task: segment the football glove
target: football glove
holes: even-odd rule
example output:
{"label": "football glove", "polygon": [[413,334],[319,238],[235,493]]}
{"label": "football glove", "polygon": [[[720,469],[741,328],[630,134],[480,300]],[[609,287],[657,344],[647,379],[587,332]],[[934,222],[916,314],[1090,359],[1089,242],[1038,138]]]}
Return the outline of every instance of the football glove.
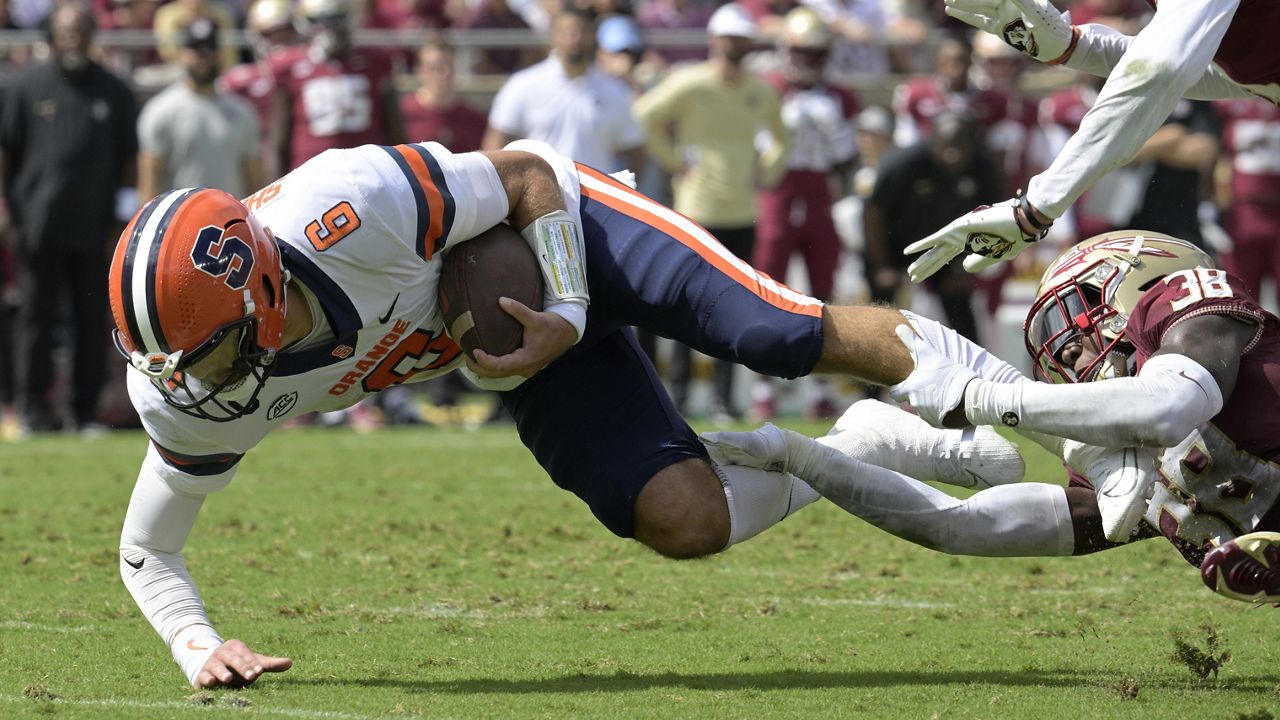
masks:
{"label": "football glove", "polygon": [[1157,475],[1155,450],[1147,448],[1127,448],[1113,452],[1093,465],[1086,475],[1095,485],[1103,532],[1108,540],[1114,542],[1127,542],[1145,513],[1153,492]]}
{"label": "football glove", "polygon": [[889,388],[890,395],[899,402],[908,401],[920,417],[934,427],[943,427],[943,419],[963,402],[965,389],[969,382],[978,377],[973,370],[946,357],[906,325],[900,325],[895,328],[895,332],[911,354],[915,366],[911,374],[903,381]]}
{"label": "football glove", "polygon": [[1027,235],[1017,222],[1015,211],[1020,201],[1016,198],[989,206],[982,206],[955,220],[933,234],[906,247],[904,251],[906,255],[927,251],[909,266],[908,273],[912,282],[919,282],[934,274],[963,251],[971,253],[963,260],[963,268],[970,273],[980,272],[1000,262],[1012,259],[1031,243],[1041,238],[1047,230],[1047,226],[1036,235]]}
{"label": "football glove", "polygon": [[1012,47],[1042,62],[1057,64],[1065,61],[1078,39],[1071,25],[1069,13],[1061,13],[1047,0],[945,0],[946,14],[974,27],[999,37]]}

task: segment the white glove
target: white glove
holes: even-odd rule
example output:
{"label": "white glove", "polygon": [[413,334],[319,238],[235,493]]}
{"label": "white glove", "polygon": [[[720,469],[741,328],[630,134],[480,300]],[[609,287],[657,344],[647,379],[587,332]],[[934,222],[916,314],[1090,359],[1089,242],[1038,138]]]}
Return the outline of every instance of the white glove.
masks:
{"label": "white glove", "polygon": [[945,0],[945,13],[974,27],[999,37],[1012,47],[1041,61],[1050,63],[1061,60],[1071,46],[1073,34],[1069,13],[1061,13],[1047,0]]}
{"label": "white glove", "polygon": [[1027,236],[1017,222],[1014,211],[1020,201],[1016,198],[989,206],[982,206],[955,220],[933,234],[906,247],[903,254],[909,255],[927,250],[925,254],[913,262],[907,269],[912,282],[919,282],[934,274],[964,250],[969,252],[963,263],[965,270],[971,273],[979,272],[998,263],[1013,258],[1040,236]]}
{"label": "white glove", "polygon": [[931,425],[941,428],[943,419],[949,413],[961,405],[964,399],[964,391],[969,382],[978,377],[973,370],[944,356],[927,341],[920,337],[908,325],[899,325],[894,330],[913,357],[915,368],[905,380],[889,388],[890,395],[896,400],[909,402],[920,417]]}
{"label": "white glove", "polygon": [[1111,542],[1127,542],[1146,511],[1154,490],[1154,485],[1158,474],[1156,470],[1156,450],[1148,448],[1128,448],[1113,451],[1093,464],[1084,474],[1095,485],[1104,536]]}

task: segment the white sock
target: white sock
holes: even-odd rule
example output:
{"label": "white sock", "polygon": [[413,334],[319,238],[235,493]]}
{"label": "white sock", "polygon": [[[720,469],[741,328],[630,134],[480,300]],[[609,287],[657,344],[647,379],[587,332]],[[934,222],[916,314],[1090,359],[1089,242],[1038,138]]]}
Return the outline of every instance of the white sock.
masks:
{"label": "white sock", "polygon": [[818,493],[807,484],[792,475],[733,465],[714,465],[714,470],[721,479],[728,504],[731,525],[729,539],[726,548],[748,539],[762,532],[820,497]]}

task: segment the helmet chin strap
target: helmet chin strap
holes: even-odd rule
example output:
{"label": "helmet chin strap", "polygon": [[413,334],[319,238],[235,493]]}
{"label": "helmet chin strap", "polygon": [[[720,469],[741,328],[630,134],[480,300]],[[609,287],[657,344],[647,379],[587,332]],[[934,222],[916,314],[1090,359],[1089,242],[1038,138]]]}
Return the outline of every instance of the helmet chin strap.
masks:
{"label": "helmet chin strap", "polygon": [[165,380],[172,377],[181,360],[184,351],[180,349],[172,353],[151,353],[145,355],[135,350],[130,353],[130,363],[133,367],[149,377],[158,380]]}

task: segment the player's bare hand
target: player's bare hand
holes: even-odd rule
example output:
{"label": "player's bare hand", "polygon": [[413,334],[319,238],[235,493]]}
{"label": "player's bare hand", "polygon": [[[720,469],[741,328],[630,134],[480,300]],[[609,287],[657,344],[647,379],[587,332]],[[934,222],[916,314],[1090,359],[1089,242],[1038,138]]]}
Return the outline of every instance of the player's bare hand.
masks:
{"label": "player's bare hand", "polygon": [[477,348],[466,360],[469,369],[480,377],[499,378],[517,375],[525,377],[531,377],[570,348],[577,340],[576,330],[567,320],[555,313],[536,311],[516,300],[502,296],[499,301],[500,308],[519,321],[523,328],[523,345],[513,352],[502,356],[493,356]]}
{"label": "player's bare hand", "polygon": [[273,672],[283,672],[292,667],[292,661],[288,658],[262,655],[253,651],[243,642],[237,639],[230,639],[221,644],[206,661],[193,684],[198,689],[208,689],[222,687],[236,688],[250,685],[264,673]]}
{"label": "player's bare hand", "polygon": [[907,270],[912,282],[919,282],[935,273],[965,250],[970,254],[964,259],[963,266],[969,273],[979,272],[1000,262],[1010,260],[1038,238],[1027,234],[1019,224],[1015,211],[1019,201],[1013,199],[990,206],[982,206],[953,221],[935,233],[906,247],[903,253],[909,255],[924,251],[924,255],[916,259]]}

